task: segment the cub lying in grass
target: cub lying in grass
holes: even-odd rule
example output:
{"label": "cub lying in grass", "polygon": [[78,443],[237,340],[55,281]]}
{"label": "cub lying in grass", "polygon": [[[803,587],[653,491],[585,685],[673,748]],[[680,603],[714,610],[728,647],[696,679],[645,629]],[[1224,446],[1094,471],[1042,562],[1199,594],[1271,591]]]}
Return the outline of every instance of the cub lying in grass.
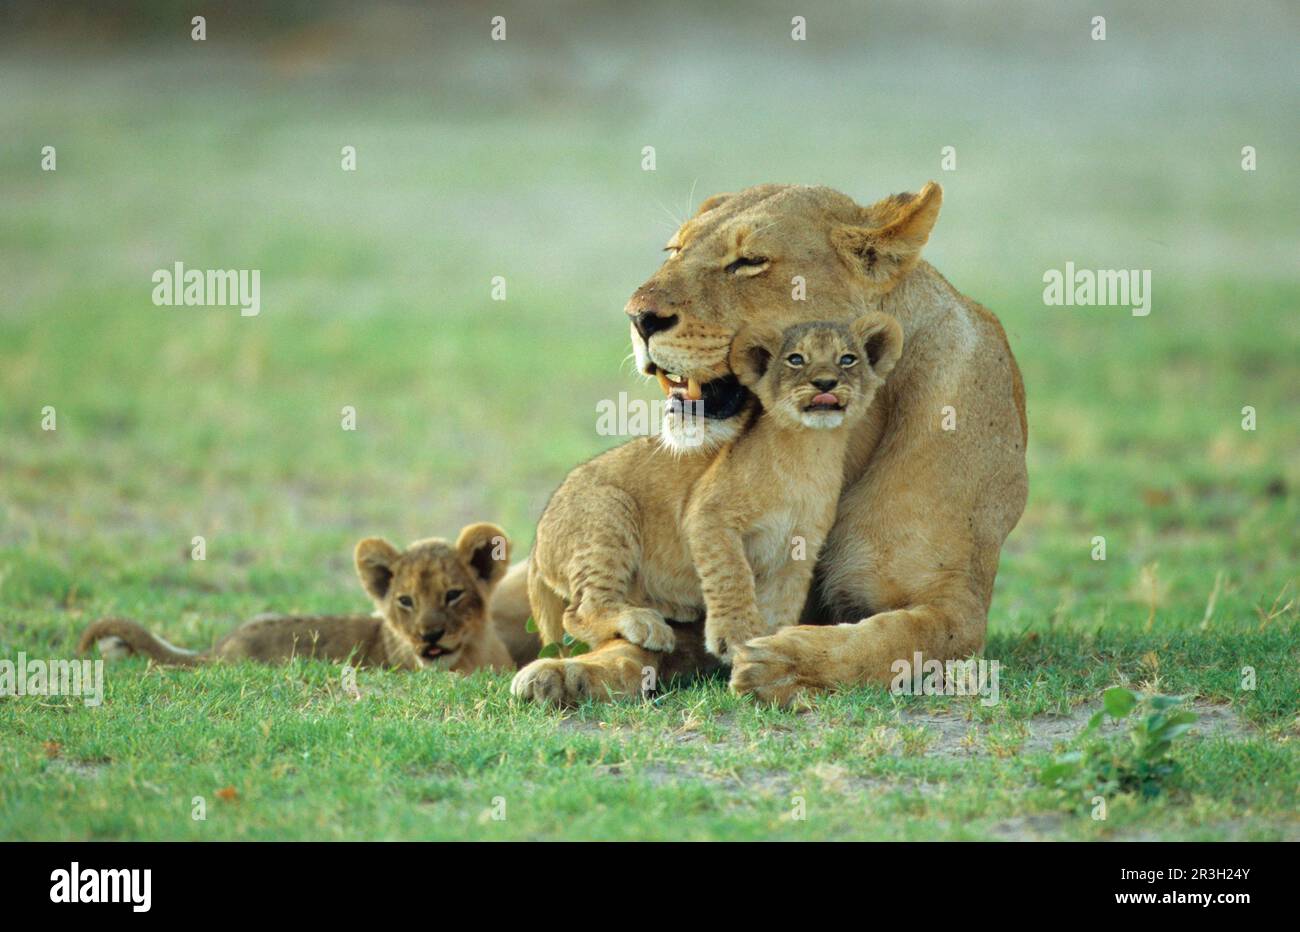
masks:
{"label": "cub lying in grass", "polygon": [[92,624],[81,637],[79,651],[86,652],[95,643],[109,657],[140,653],[162,664],[181,665],[244,660],[283,664],[295,656],[411,670],[431,667],[467,673],[483,667],[503,671],[515,669],[515,663],[486,612],[490,593],[508,568],[509,544],[503,531],[495,525],[480,522],[463,528],[455,545],[436,538],[417,541],[402,552],[380,538],[365,538],[355,547],[355,564],[363,587],[379,611],[374,615],[289,616],[263,615],[244,623],[207,651],[197,652],[175,647],[129,619],[103,619]]}
{"label": "cub lying in grass", "polygon": [[[874,311],[847,325],[823,322],[801,324],[780,332],[757,324],[739,331],[730,350],[730,368],[758,399],[739,415],[745,427],[713,456],[707,451],[677,454],[650,437],[624,444],[575,469],[552,498],[540,521],[529,565],[529,596],[534,618],[547,644],[561,639],[564,631],[593,646],[619,636],[653,651],[671,651],[675,635],[665,619],[696,621],[704,608],[706,649],[727,663],[739,645],[797,621],[806,599],[817,555],[836,513],[851,425],[865,413],[901,353],[903,334],[895,318]],[[512,686],[514,694],[546,700],[551,692],[550,661],[541,660],[519,672]],[[686,386],[669,382],[670,404]]]}

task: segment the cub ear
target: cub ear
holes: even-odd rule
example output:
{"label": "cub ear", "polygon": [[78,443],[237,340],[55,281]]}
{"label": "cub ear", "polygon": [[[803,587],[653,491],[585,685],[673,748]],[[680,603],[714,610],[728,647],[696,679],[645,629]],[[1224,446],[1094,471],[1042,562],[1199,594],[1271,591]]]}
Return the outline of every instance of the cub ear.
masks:
{"label": "cub ear", "polygon": [[936,182],[928,182],[918,194],[903,193],[887,198],[862,210],[863,224],[842,226],[832,231],[832,243],[846,262],[857,268],[870,280],[888,290],[916,265],[939,214],[942,200],[942,189]]}
{"label": "cub ear", "polygon": [[867,361],[874,373],[883,380],[893,368],[901,355],[903,345],[903,332],[901,326],[895,318],[882,312],[871,312],[856,319],[849,327],[857,346],[861,347]]}
{"label": "cub ear", "polygon": [[393,577],[393,569],[400,555],[399,551],[384,539],[371,537],[361,540],[356,546],[354,553],[355,565],[362,585],[367,594],[377,601],[386,597]]}
{"label": "cub ear", "polygon": [[498,526],[488,523],[475,523],[462,528],[456,544],[456,550],[459,558],[489,589],[498,582],[508,569],[510,560],[510,544],[505,532]]}
{"label": "cub ear", "polygon": [[761,379],[768,369],[773,357],[780,349],[781,333],[773,328],[759,324],[748,324],[743,326],[733,339],[729,355],[729,367],[743,385],[750,388]]}

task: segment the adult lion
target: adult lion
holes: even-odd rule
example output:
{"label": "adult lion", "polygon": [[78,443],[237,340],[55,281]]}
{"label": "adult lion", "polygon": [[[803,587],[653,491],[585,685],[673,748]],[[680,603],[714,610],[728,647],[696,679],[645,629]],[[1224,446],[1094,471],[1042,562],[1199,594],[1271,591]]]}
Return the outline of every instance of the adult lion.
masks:
{"label": "adult lion", "polygon": [[[932,181],[916,194],[898,194],[866,207],[829,188],[765,184],[708,199],[669,241],[666,261],[626,304],[639,370],[702,393],[713,439],[725,438],[744,391],[727,369],[728,346],[742,323],[765,317],[780,327],[811,318],[815,308],[879,309],[896,317],[905,332],[904,351],[887,385],[851,441],[838,515],[820,556],[803,624],[751,642],[739,650],[730,681],[734,690],[783,705],[801,690],[890,681],[895,660],[964,658],[982,649],[1001,545],[1022,514],[1027,494],[1025,401],[1022,379],[999,321],[989,311],[960,294],[920,256],[940,211],[942,189]],[[537,660],[563,683],[563,698],[638,694],[650,669],[675,672],[706,660],[697,645],[682,637],[671,658],[618,639],[577,657]],[[516,568],[503,583],[495,610],[524,618],[523,573]]]}

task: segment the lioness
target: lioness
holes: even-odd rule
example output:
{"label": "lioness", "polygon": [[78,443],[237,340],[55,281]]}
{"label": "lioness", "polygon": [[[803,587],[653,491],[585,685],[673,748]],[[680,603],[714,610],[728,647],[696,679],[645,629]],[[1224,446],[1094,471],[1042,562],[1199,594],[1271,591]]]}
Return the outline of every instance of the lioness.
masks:
{"label": "lioness", "polygon": [[[797,621],[806,599],[816,555],[836,513],[849,429],[865,411],[901,352],[902,330],[892,318],[874,311],[848,324],[813,322],[778,331],[758,323],[742,329],[731,348],[731,369],[758,400],[747,400],[740,433],[715,454],[699,450],[685,456],[649,437],[624,444],[575,469],[552,498],[541,518],[529,564],[529,594],[536,623],[546,643],[559,641],[564,631],[593,646],[620,637],[654,651],[671,651],[675,637],[664,617],[691,621],[705,611],[706,650],[730,664],[735,647]],[[542,665],[515,676],[514,694],[563,701],[563,690],[551,669]],[[670,408],[683,412],[690,385],[670,378]]]}
{"label": "lioness", "polygon": [[265,615],[249,620],[202,653],[178,648],[128,619],[103,619],[92,624],[81,636],[79,650],[84,652],[96,644],[107,657],[140,652],[162,664],[181,665],[243,660],[282,664],[295,656],[411,670],[436,667],[466,674],[482,667],[502,671],[515,669],[514,660],[486,614],[489,595],[508,567],[509,543],[503,531],[493,524],[479,523],[464,527],[454,545],[436,538],[417,541],[401,552],[382,538],[366,538],[356,545],[354,556],[359,579],[378,610],[374,615],[291,616]]}
{"label": "lioness", "polygon": [[[709,198],[669,241],[667,260],[633,295],[626,307],[637,365],[647,377],[673,372],[712,404],[708,431],[719,438],[735,432],[745,390],[728,366],[728,347],[742,324],[765,321],[779,327],[821,316],[815,307],[874,308],[898,320],[907,346],[879,400],[852,431],[838,513],[816,567],[806,624],[789,627],[740,647],[730,676],[733,689],[782,704],[799,692],[855,683],[888,683],[895,660],[964,658],[982,648],[1001,545],[1023,511],[1027,492],[1025,399],[1021,378],[1000,323],[989,311],[959,293],[920,256],[938,216],[943,192],[932,182],[915,194],[899,194],[865,207],[829,188],[768,184]],[[635,695],[665,656],[619,638],[580,656],[535,661],[559,673],[566,699],[584,695]],[[512,571],[500,603],[516,625],[524,573]],[[665,421],[664,439],[674,441]]]}

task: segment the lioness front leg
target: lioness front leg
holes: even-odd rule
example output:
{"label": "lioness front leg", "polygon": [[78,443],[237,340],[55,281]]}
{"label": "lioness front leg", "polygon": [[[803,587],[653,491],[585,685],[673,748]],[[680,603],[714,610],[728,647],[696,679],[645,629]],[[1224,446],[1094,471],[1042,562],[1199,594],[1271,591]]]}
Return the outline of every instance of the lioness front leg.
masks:
{"label": "lioness front leg", "polygon": [[826,690],[834,687],[864,684],[887,685],[897,673],[892,669],[898,659],[911,664],[917,651],[926,659],[947,660],[967,656],[972,650],[957,640],[954,632],[968,629],[972,623],[961,615],[963,606],[979,611],[978,607],[963,601],[879,613],[857,623],[826,626],[803,625],[786,628],[741,646],[733,665],[730,683],[732,691],[779,705],[787,705],[801,692]]}
{"label": "lioness front leg", "polygon": [[587,653],[572,658],[544,658],[533,661],[517,673],[510,686],[513,696],[550,705],[562,706],[575,704],[587,698],[606,699],[637,697],[653,689],[657,680],[658,667],[664,655],[651,651],[622,639],[607,642]]}

